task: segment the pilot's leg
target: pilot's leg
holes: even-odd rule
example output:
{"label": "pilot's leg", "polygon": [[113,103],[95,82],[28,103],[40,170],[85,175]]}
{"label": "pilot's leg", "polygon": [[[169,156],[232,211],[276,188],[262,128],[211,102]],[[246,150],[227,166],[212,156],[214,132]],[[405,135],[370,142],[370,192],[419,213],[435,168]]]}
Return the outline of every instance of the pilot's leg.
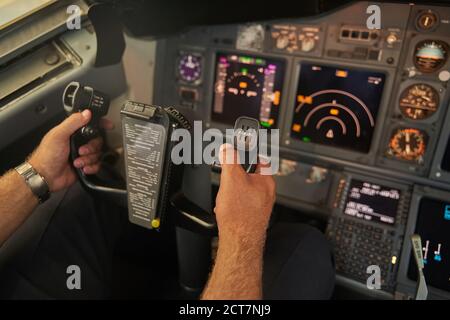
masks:
{"label": "pilot's leg", "polygon": [[[113,251],[117,240],[126,222],[126,216],[116,207],[107,205],[104,201],[96,201],[83,190],[80,185],[76,184],[66,191],[53,195],[51,199],[38,208],[20,229],[5,244],[0,250],[0,298],[13,299],[30,299],[53,298],[72,299],[105,298],[109,297],[111,280]],[[77,285],[77,271],[68,273],[68,266],[79,266],[81,290],[73,289],[73,285]]]}
{"label": "pilot's leg", "polygon": [[290,223],[277,223],[269,231],[266,244],[266,249],[264,261],[263,290],[265,299],[329,299],[333,293],[335,278],[334,265],[330,247],[323,234],[316,229],[307,225]]}

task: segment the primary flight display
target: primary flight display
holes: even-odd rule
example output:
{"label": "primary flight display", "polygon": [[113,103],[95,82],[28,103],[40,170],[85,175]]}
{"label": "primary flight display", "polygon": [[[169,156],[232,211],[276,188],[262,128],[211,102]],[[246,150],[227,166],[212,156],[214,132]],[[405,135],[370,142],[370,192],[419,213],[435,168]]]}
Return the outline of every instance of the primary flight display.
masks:
{"label": "primary flight display", "polygon": [[283,60],[271,59],[251,56],[222,53],[218,53],[216,61],[216,71],[213,108],[211,117],[213,121],[228,124],[233,124],[238,117],[245,116],[259,119],[262,126],[268,128],[276,127],[278,122],[279,110],[281,99],[285,64]]}

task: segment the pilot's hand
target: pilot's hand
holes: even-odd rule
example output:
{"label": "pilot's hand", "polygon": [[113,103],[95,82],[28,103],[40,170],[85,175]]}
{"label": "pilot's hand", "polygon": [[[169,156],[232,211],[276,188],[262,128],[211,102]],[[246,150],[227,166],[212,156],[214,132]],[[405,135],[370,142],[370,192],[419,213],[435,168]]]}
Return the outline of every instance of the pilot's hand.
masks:
{"label": "pilot's hand", "polygon": [[[49,186],[50,192],[56,192],[70,186],[76,181],[77,177],[69,161],[70,147],[70,137],[79,129],[87,124],[90,120],[92,115],[88,109],[80,113],[74,113],[60,124],[51,130],[46,134],[38,147],[30,157],[29,162],[35,169],[40,174],[44,177]],[[80,157],[75,160],[73,165],[77,168],[81,169],[87,174],[96,174],[100,168],[100,159],[103,142],[101,136],[92,140],[88,143],[80,147],[78,151]],[[111,122],[102,118],[101,126],[106,129],[111,129],[113,126]]]}
{"label": "pilot's hand", "polygon": [[256,241],[256,244],[264,244],[266,232],[275,200],[275,182],[272,176],[266,175],[262,175],[258,173],[263,165],[259,164],[255,174],[247,174],[237,160],[238,154],[231,145],[226,144],[221,147],[220,159],[222,167],[220,186],[216,201],[215,212],[219,230],[219,238],[225,242],[235,240],[247,242],[245,243]]}

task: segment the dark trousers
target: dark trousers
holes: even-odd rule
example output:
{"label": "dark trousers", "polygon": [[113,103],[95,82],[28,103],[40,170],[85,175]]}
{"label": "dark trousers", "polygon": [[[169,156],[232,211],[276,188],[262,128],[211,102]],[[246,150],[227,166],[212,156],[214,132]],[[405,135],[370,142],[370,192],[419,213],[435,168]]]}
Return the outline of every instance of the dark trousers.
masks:
{"label": "dark trousers", "polygon": [[[126,212],[104,201],[95,200],[77,184],[67,190],[54,195],[51,200],[39,207],[26,222],[0,249],[0,298],[7,299],[101,299],[110,298],[113,280],[113,255],[119,237],[128,222]],[[264,262],[264,274],[263,279],[264,297],[268,299],[329,299],[333,291],[335,276],[330,247],[321,232],[309,226],[291,223],[276,223],[268,232]],[[67,268],[72,265],[78,266],[81,272],[81,290],[69,290],[67,286],[68,273]]]}

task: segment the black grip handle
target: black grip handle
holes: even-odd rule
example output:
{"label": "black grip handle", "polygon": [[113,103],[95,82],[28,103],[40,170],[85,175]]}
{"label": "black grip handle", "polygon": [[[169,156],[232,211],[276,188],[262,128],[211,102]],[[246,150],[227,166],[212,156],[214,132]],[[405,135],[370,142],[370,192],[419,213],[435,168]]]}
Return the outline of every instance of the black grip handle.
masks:
{"label": "black grip handle", "polygon": [[73,162],[79,157],[79,151],[78,153],[79,148],[87,142],[89,142],[83,136],[80,131],[81,129],[71,136],[70,141],[70,161],[80,181],[84,181],[87,179],[86,176],[81,169],[77,168],[73,166]]}
{"label": "black grip handle", "polygon": [[190,200],[181,192],[175,194],[171,197],[170,202],[177,212],[177,216],[176,219],[177,225],[185,229],[198,233],[209,235],[217,235],[217,226],[216,219],[213,213],[208,212]]}
{"label": "black grip handle", "polygon": [[71,136],[70,143],[70,161],[77,176],[83,188],[89,192],[89,193],[101,196],[107,198],[122,207],[126,207],[128,205],[127,200],[127,190],[119,185],[115,186],[109,185],[105,185],[105,183],[95,176],[88,176],[81,170],[83,169],[75,168],[73,165],[74,160],[79,157],[78,148],[83,145],[90,140],[86,138],[79,132],[78,132]]}
{"label": "black grip handle", "polygon": [[[259,121],[253,118],[242,116],[237,119],[234,127],[233,142],[235,150],[239,153],[239,157],[245,161],[242,164],[243,169],[248,173],[255,173],[258,163],[259,139],[259,132],[260,128]],[[218,158],[217,157],[211,167],[214,172],[221,173],[222,168]]]}
{"label": "black grip handle", "polygon": [[[80,147],[99,135],[100,131],[99,123],[101,118],[106,115],[109,107],[109,98],[104,94],[90,87],[84,86],[77,82],[72,82],[66,88],[63,95],[63,105],[68,115],[88,109],[92,111],[92,119],[87,125],[76,132],[70,139],[70,160],[73,166],[73,161],[79,157],[78,151]],[[175,193],[170,202],[177,212],[176,216],[177,224],[183,228],[200,233],[217,234],[217,227],[215,217],[188,199],[181,193]],[[103,196],[124,207],[128,206],[127,190],[122,186],[115,186],[107,185],[95,176],[87,176],[81,169],[73,167],[76,173],[82,186],[90,193],[96,195]],[[174,109],[165,109],[169,115],[176,118],[185,128],[188,124],[180,114]]]}
{"label": "black grip handle", "polygon": [[[99,135],[100,133],[100,119],[108,113],[110,101],[108,96],[88,86],[84,86],[77,82],[72,82],[67,85],[64,91],[62,99],[63,105],[68,116],[76,112],[80,112],[87,109],[91,110],[92,117],[89,123],[74,134],[70,140],[70,160],[73,166],[73,161],[80,156],[78,152],[80,147]],[[127,191],[123,188],[119,186],[109,186],[96,177],[85,175],[82,170],[74,167],[74,170],[77,175],[82,186],[89,192],[109,198],[120,205],[127,206]]]}

